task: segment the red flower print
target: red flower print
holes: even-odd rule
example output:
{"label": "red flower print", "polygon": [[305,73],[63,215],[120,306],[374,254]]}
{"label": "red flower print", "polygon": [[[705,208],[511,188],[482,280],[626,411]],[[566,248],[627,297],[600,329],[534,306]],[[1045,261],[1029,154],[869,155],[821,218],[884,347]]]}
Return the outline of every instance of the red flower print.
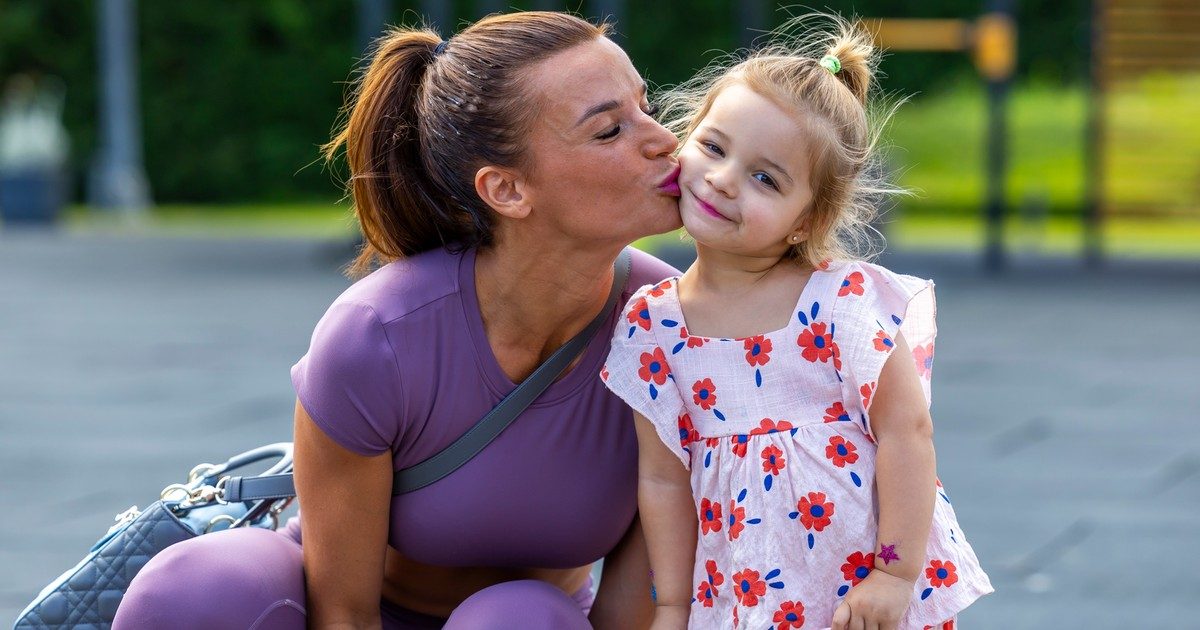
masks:
{"label": "red flower print", "polygon": [[760,435],[773,433],[790,430],[793,428],[790,422],[786,421],[774,421],[768,418],[765,418],[760,421],[760,426],[750,432],[750,435]]}
{"label": "red flower print", "polygon": [[930,566],[925,569],[925,573],[932,587],[950,587],[958,581],[955,565],[950,561],[930,560]]}
{"label": "red flower print", "polygon": [[738,600],[743,606],[750,607],[757,605],[759,597],[763,596],[766,591],[766,584],[764,580],[759,579],[759,573],[748,568],[738,573],[734,574],[732,579],[735,589],[735,594]]}
{"label": "red flower print", "polygon": [[822,322],[814,322],[802,331],[797,340],[797,344],[803,348],[802,357],[806,360],[812,362],[826,362],[833,356],[832,335],[827,332],[827,324]]}
{"label": "red flower print", "polygon": [[700,437],[689,415],[686,413],[678,417],[677,422],[679,430],[679,435],[682,447],[686,447],[690,444],[699,441]]}
{"label": "red flower print", "polygon": [[693,386],[694,397],[694,402],[704,410],[708,410],[716,404],[715,386],[710,378],[706,378],[701,381],[696,381]]}
{"label": "red flower print", "polygon": [[733,609],[733,615],[732,613],[733,621],[733,628],[736,630],[739,626],[739,620],[738,607],[734,606]]}
{"label": "red flower print", "polygon": [[954,630],[955,626],[955,622],[953,618],[937,625],[930,625],[924,626],[924,630]]}
{"label": "red flower print", "polygon": [[724,579],[723,574],[719,573],[716,561],[710,559],[705,563],[706,572],[708,577],[708,581],[713,588],[713,594],[715,597],[718,593],[717,586],[723,585]]}
{"label": "red flower print", "polygon": [[653,353],[643,352],[640,357],[641,365],[638,372],[641,379],[647,382],[653,381],[654,384],[661,385],[665,383],[670,373],[670,369],[663,352],[661,348],[655,347]]}
{"label": "red flower print", "polygon": [[934,356],[934,343],[916,346],[913,350],[913,356],[919,375],[927,379],[930,379]]}
{"label": "red flower print", "polygon": [[874,566],[875,553],[870,553],[855,552],[846,558],[846,563],[840,567],[846,580],[850,581],[852,586],[857,584],[865,579]]}
{"label": "red flower print", "polygon": [[862,397],[862,404],[864,409],[869,409],[872,397],[877,385],[877,383],[873,381],[860,387],[860,393]]}
{"label": "red flower print", "polygon": [[702,532],[702,536],[710,533],[719,532],[721,528],[721,522],[722,516],[720,503],[706,498],[702,498],[699,511],[699,518]]}
{"label": "red flower print", "polygon": [[688,333],[686,326],[681,326],[681,330],[680,335],[681,339],[686,339],[686,347],[691,348],[703,346],[705,342],[704,338],[700,337],[692,336]]}
{"label": "red flower print", "polygon": [[736,507],[736,500],[731,499],[730,504],[728,522],[729,520],[727,533],[730,541],[736,540],[745,527],[743,523],[745,519],[745,507]]}
{"label": "red flower print", "polygon": [[840,421],[848,421],[850,420],[849,416],[842,403],[843,402],[838,401],[825,410],[824,422],[828,423]]}
{"label": "red flower print", "polygon": [[744,458],[747,453],[747,447],[749,439],[749,436],[745,434],[738,434],[731,437],[732,451],[736,456]]}
{"label": "red flower print", "polygon": [[696,600],[704,607],[713,607],[713,599],[717,594],[714,588],[706,581],[702,581],[697,588]]}
{"label": "red flower print", "polygon": [[665,294],[665,291],[670,288],[672,284],[671,280],[667,280],[653,287],[647,294],[653,297],[660,297]]}
{"label": "red flower print", "polygon": [[786,461],[782,456],[782,451],[777,447],[773,445],[769,445],[760,453],[763,460],[763,471],[773,475],[778,475],[785,466]]}
{"label": "red flower print", "polygon": [[645,330],[649,331],[651,327],[651,323],[648,306],[646,299],[643,297],[637,299],[627,316],[627,322],[641,327]]}
{"label": "red flower print", "polygon": [[785,601],[780,605],[780,609],[776,611],[773,617],[773,623],[777,625],[774,630],[787,630],[801,628],[805,622],[804,611],[804,607],[801,602]]}
{"label": "red flower print", "polygon": [[863,285],[864,277],[861,272],[856,271],[849,274],[843,281],[839,289],[838,296],[843,297],[851,294],[859,296],[863,295],[864,291]]}
{"label": "red flower print", "polygon": [[894,343],[884,330],[879,330],[873,340],[874,346],[877,351],[888,352],[894,348]]}
{"label": "red flower print", "polygon": [[834,513],[834,503],[826,501],[826,494],[818,492],[810,492],[806,497],[802,497],[798,502],[798,509],[802,523],[806,529],[814,529],[819,532],[831,523],[831,518]]}
{"label": "red flower print", "polygon": [[709,448],[713,448],[719,445],[720,441],[720,437],[714,437],[710,438],[704,438],[705,446]]}
{"label": "red flower print", "polygon": [[842,368],[842,363],[840,357],[840,349],[837,343],[831,340],[832,352],[832,359],[835,370],[840,371]]}
{"label": "red flower print", "polygon": [[606,365],[602,367],[600,374],[601,379],[606,382],[609,377],[609,371]]}
{"label": "red flower print", "polygon": [[846,440],[841,435],[836,435],[831,438],[825,452],[826,457],[838,468],[842,468],[847,464],[853,464],[858,461],[859,456],[856,452],[856,448],[854,444]]}
{"label": "red flower print", "polygon": [[769,354],[772,350],[772,342],[761,335],[744,339],[745,358],[750,366],[759,366],[767,364],[770,359]]}

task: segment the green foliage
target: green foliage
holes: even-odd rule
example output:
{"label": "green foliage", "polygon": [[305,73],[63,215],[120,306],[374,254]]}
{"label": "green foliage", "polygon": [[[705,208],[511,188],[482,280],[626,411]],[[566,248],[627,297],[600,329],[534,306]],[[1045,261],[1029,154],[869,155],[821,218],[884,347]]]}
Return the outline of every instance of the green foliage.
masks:
{"label": "green foliage", "polygon": [[[355,0],[304,2],[288,0],[158,2],[138,1],[139,88],[146,168],[156,202],[276,201],[337,198],[341,192],[318,159],[318,145],[327,140],[357,55]],[[72,168],[76,183],[82,182],[96,146],[97,85],[96,16],[98,0],[0,0],[0,77],[32,71],[60,76],[67,85],[66,123],[72,139]],[[654,84],[672,84],[687,78],[716,54],[745,44],[737,29],[745,3],[726,0],[669,0],[641,2],[624,1],[626,16],[616,27],[637,68]],[[1020,74],[1078,83],[1086,64],[1086,0],[1018,0]],[[884,89],[902,94],[941,93],[975,76],[967,55],[896,53],[883,60]],[[984,10],[984,3],[958,0],[859,0],[809,6],[868,17],[975,17]],[[806,9],[792,3],[764,1],[765,30]],[[504,6],[570,8],[589,15],[598,2],[505,2]],[[477,17],[484,1],[453,0],[452,25]],[[421,2],[392,0],[393,21],[413,24]],[[943,122],[977,130],[977,119]]]}

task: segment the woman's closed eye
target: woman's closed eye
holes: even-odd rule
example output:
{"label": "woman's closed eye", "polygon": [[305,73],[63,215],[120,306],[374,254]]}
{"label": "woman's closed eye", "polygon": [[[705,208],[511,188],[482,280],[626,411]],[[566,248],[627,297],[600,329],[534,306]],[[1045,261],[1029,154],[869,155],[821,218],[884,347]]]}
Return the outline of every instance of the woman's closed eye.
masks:
{"label": "woman's closed eye", "polygon": [[618,124],[613,127],[607,131],[601,134],[596,136],[597,139],[604,140],[611,139],[615,137],[620,133],[622,125]]}

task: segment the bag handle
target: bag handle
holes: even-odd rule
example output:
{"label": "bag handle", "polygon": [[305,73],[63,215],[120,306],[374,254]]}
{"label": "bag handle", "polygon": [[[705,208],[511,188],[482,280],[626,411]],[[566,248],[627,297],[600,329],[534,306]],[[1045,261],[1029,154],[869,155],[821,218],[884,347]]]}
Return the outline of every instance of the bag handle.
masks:
{"label": "bag handle", "polygon": [[[444,449],[422,462],[394,472],[392,496],[408,493],[430,485],[450,474],[472,459],[497,437],[580,355],[603,325],[625,286],[631,269],[631,253],[626,247],[616,261],[612,286],[604,308],[583,330],[557,350],[530,375],[470,429]],[[257,477],[229,477],[221,487],[223,500],[227,502],[279,499],[295,496],[294,480],[292,474],[265,474]]]}

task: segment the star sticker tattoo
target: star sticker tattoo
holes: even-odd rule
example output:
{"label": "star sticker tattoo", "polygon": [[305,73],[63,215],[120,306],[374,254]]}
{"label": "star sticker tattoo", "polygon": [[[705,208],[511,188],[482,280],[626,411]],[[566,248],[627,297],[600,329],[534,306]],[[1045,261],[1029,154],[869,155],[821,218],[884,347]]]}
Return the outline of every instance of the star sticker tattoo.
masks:
{"label": "star sticker tattoo", "polygon": [[890,564],[891,560],[899,561],[900,557],[895,552],[895,545],[881,545],[881,550],[877,557],[885,562],[885,565]]}

